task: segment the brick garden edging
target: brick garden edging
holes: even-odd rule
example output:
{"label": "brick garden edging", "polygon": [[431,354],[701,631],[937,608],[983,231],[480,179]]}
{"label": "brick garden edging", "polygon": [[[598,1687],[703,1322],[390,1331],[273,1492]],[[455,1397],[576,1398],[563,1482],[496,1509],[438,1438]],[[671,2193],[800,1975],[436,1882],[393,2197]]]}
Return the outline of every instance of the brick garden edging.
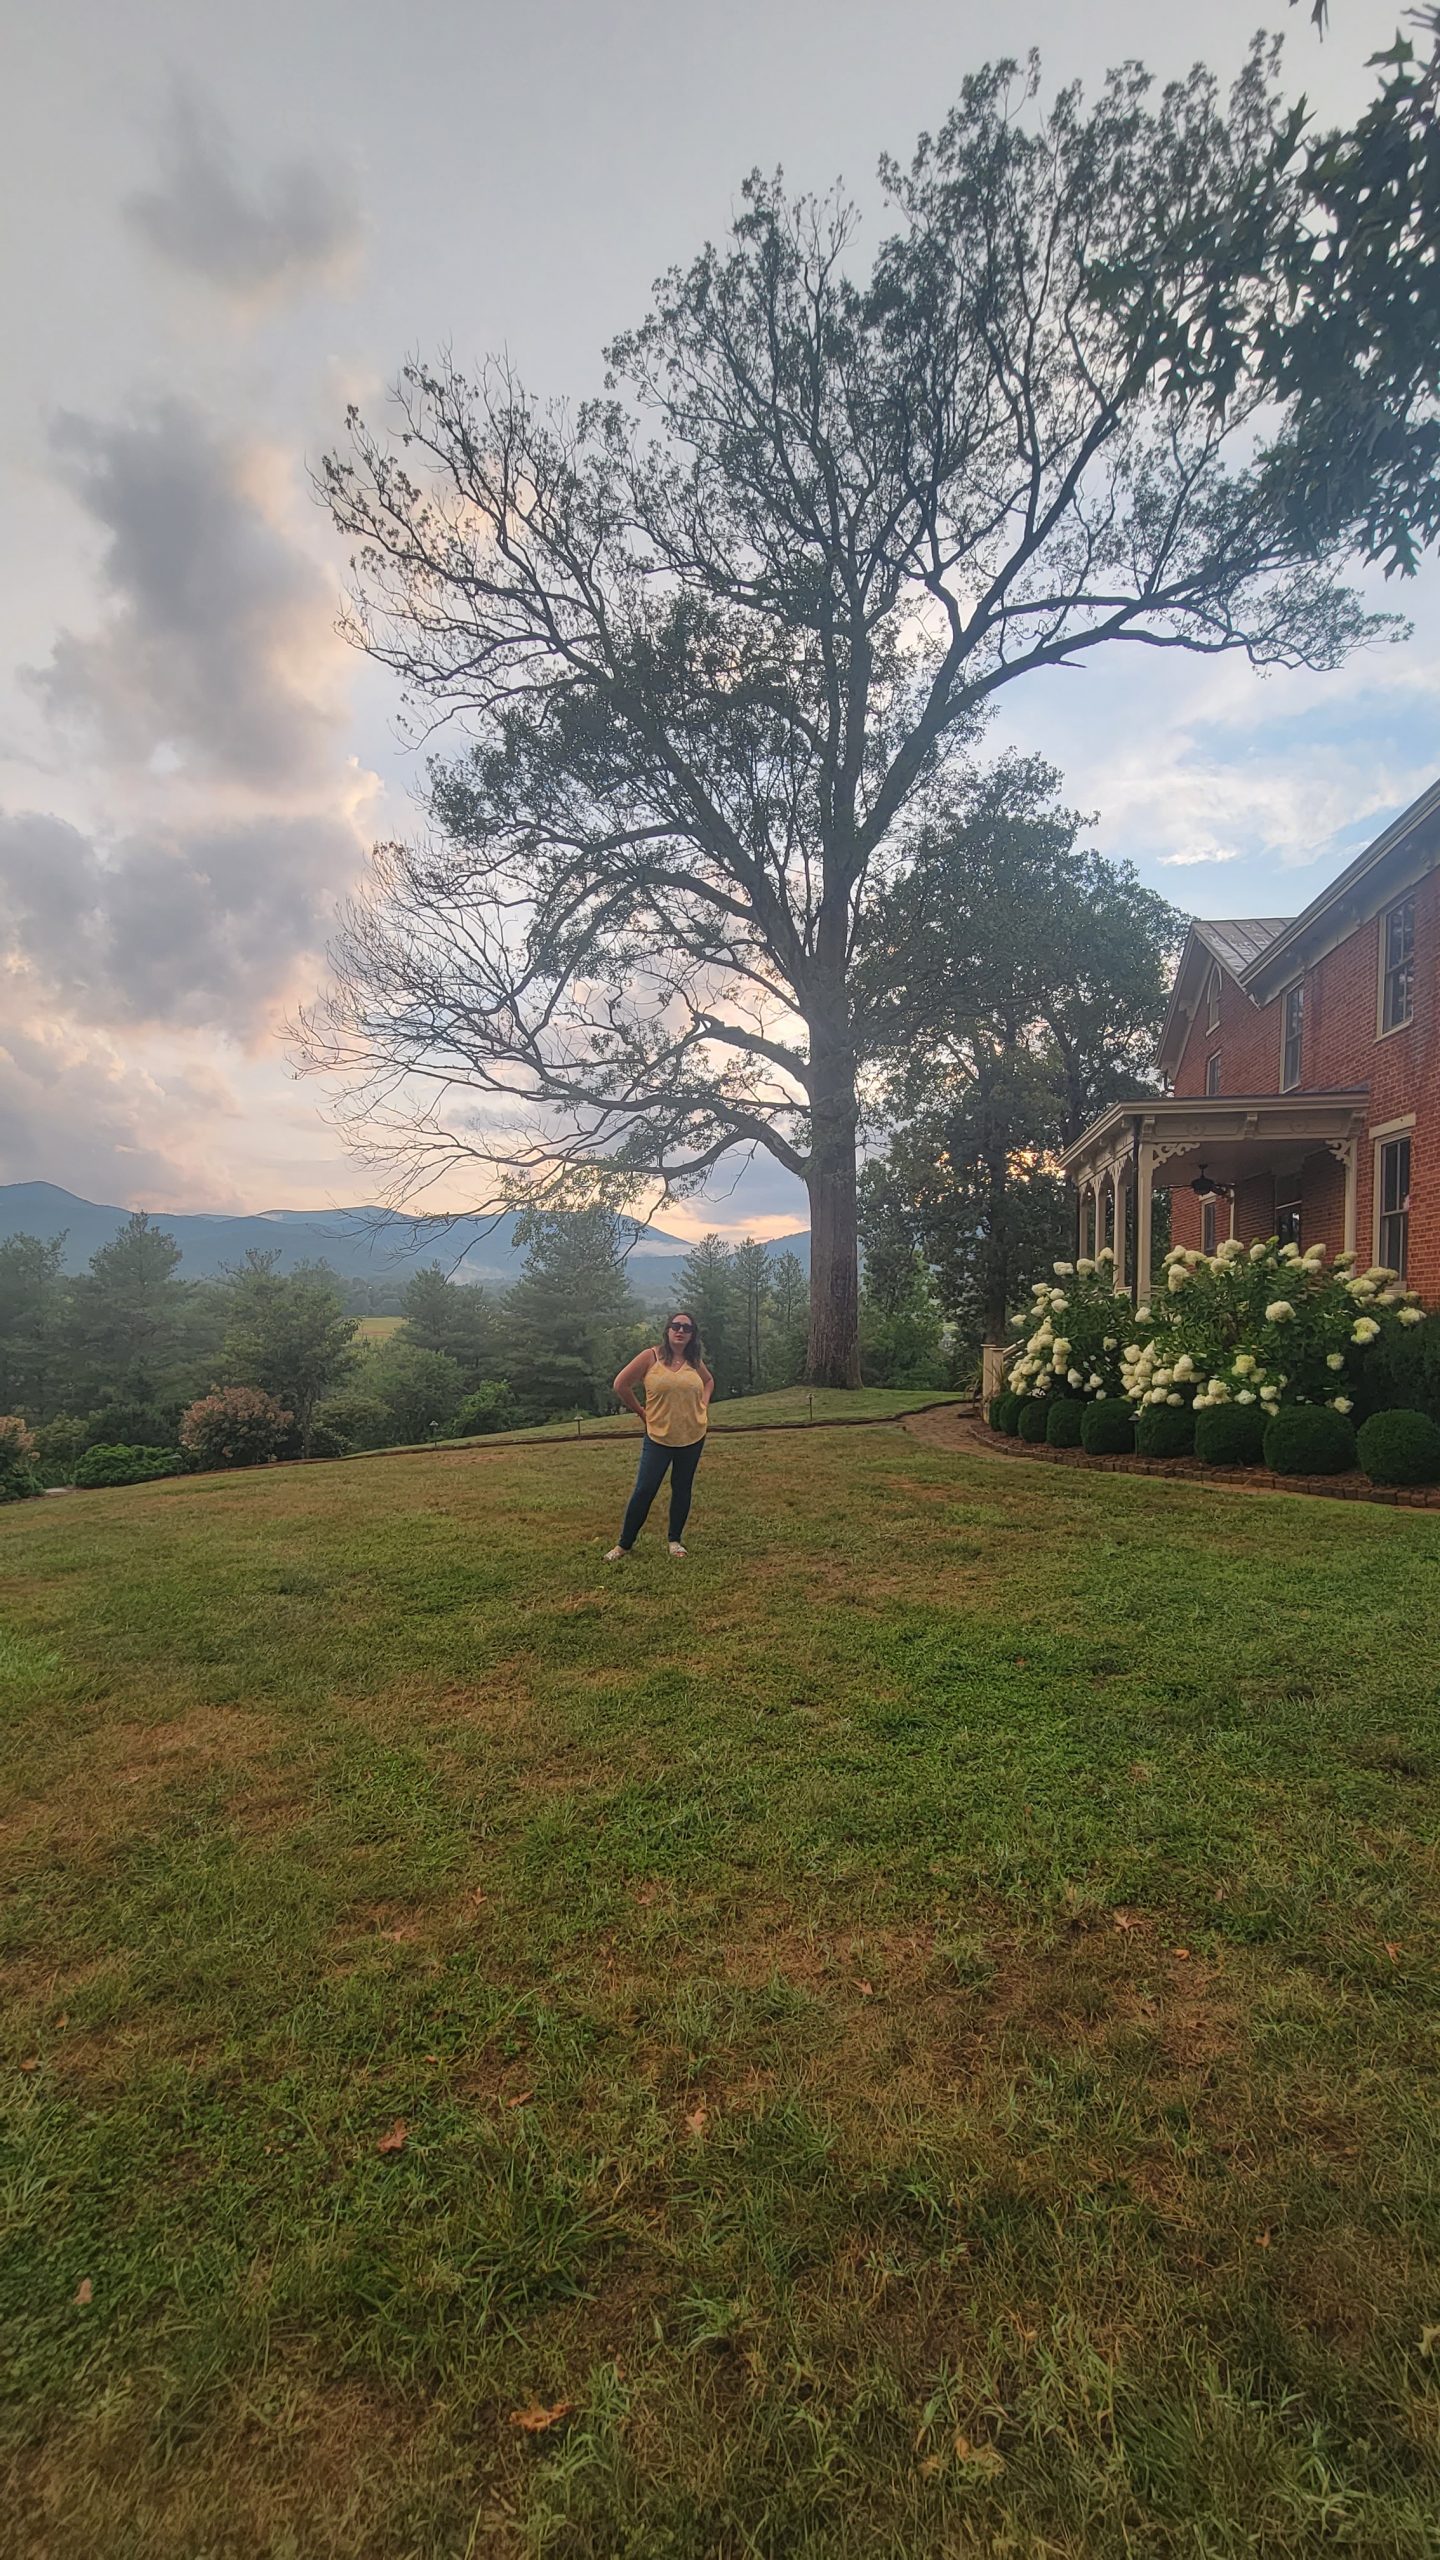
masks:
{"label": "brick garden edging", "polygon": [[965,1426],[963,1437],[992,1455],[1099,1471],[1154,1477],[1218,1489],[1298,1494],[1440,1512],[1440,1487],[1387,1487],[1374,1485],[1358,1470],[1335,1476],[1281,1476],[1264,1467],[1209,1467],[1192,1458],[1160,1460],[1131,1455],[1090,1456],[1082,1450],[1030,1443],[996,1432],[978,1418]]}

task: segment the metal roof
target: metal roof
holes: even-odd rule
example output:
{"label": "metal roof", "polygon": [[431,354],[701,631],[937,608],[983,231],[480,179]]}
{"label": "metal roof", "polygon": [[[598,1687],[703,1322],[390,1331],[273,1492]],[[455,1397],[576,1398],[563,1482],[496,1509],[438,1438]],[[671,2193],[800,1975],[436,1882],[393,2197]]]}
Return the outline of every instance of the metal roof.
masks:
{"label": "metal roof", "polygon": [[1281,917],[1231,920],[1192,918],[1193,929],[1215,958],[1236,977],[1258,960],[1273,941],[1288,929],[1294,919]]}

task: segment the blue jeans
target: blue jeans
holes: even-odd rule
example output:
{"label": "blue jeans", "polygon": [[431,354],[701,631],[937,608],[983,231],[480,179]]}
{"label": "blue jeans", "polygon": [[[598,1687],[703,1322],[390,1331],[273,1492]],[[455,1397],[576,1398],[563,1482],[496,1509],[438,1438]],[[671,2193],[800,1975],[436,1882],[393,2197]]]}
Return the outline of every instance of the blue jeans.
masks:
{"label": "blue jeans", "polygon": [[619,1545],[627,1551],[633,1546],[668,1469],[671,1473],[668,1537],[673,1543],[681,1540],[690,1509],[694,1477],[704,1445],[703,1439],[686,1447],[671,1449],[644,1436],[637,1475],[621,1528]]}

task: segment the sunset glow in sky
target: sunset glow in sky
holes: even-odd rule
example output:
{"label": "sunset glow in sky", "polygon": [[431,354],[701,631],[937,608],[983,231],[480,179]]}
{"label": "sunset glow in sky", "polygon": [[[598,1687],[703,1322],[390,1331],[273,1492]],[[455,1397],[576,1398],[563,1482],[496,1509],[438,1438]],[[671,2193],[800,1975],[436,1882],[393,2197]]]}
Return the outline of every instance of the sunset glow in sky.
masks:
{"label": "sunset glow in sky", "polygon": [[[549,0],[425,0],[406,13],[358,0],[221,8],[215,0],[57,0],[44,12],[11,3],[0,139],[7,390],[0,436],[0,1181],[45,1179],[95,1199],[176,1211],[325,1206],[374,1197],[375,1177],[346,1153],[315,1085],[290,1071],[282,1026],[317,984],[330,923],[372,840],[413,828],[416,763],[398,740],[393,687],[336,636],[344,564],[308,478],[356,398],[373,414],[406,354],[449,346],[467,368],[503,348],[537,392],[575,397],[598,387],[603,342],[643,314],[653,274],[723,228],[746,171],[782,162],[796,188],[843,177],[869,210],[880,152],[904,154],[996,44],[997,12],[968,0]],[[1258,676],[1242,662],[1123,651],[1014,689],[991,733],[1058,763],[1071,804],[1097,813],[1092,840],[1182,905],[1211,915],[1295,912],[1440,766],[1440,580],[1433,568],[1405,592],[1377,591],[1416,631],[1328,676]],[[1201,15],[1139,0],[1018,0],[1002,17],[1006,49],[1042,48],[1046,88],[1136,53],[1164,76],[1186,68],[1199,40],[1222,76],[1236,70],[1259,10],[1286,33],[1289,80],[1327,118],[1349,113],[1373,83],[1363,60],[1394,32],[1394,5],[1334,0],[1326,43],[1282,0],[1217,0]],[[671,1231],[776,1234],[806,1223],[800,1186],[765,1162],[723,1171],[711,1194],[663,1213]]]}

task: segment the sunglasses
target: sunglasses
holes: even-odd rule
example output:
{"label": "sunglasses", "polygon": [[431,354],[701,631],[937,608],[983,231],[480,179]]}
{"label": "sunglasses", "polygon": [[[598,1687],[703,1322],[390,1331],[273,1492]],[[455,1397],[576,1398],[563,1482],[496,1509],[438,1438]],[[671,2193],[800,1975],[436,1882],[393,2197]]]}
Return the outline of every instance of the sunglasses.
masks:
{"label": "sunglasses", "polygon": [[688,1323],[679,1322],[670,1324],[668,1329],[672,1332],[677,1332],[687,1336],[694,1335],[694,1326]]}

